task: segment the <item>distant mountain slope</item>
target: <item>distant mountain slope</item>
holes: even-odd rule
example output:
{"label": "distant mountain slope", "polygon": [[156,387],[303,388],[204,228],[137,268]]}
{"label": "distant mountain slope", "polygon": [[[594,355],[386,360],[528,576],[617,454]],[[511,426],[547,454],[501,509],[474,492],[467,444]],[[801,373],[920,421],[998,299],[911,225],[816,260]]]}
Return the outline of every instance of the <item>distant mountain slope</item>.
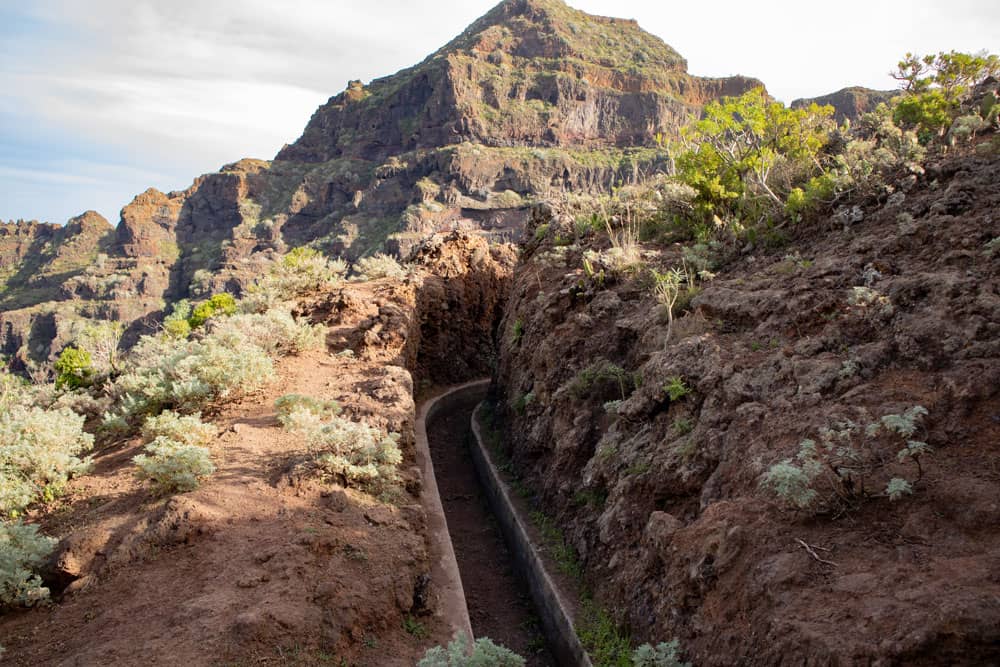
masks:
{"label": "distant mountain slope", "polygon": [[[763,85],[750,78],[706,79],[688,75],[685,60],[662,40],[642,30],[635,21],[590,16],[555,0],[505,0],[447,45],[416,66],[367,84],[355,82],[316,111],[299,140],[283,149],[274,161],[244,160],[197,179],[187,191],[166,194],[150,189],[124,208],[116,230],[107,225],[100,234],[29,224],[8,224],[0,234],[0,278],[7,277],[0,300],[0,351],[24,362],[48,360],[73,338],[71,322],[79,318],[118,319],[147,327],[171,301],[221,290],[239,291],[289,247],[311,244],[351,259],[385,249],[405,255],[422,236],[442,229],[465,228],[488,234],[516,234],[523,224],[527,203],[552,192],[602,190],[649,176],[666,162],[657,135],[671,136],[708,101]],[[50,251],[73,258],[58,272],[25,271],[46,262]]]}
{"label": "distant mountain slope", "polygon": [[792,102],[792,108],[803,108],[815,103],[821,106],[831,105],[835,110],[835,119],[841,123],[845,120],[854,121],[862,115],[875,109],[879,104],[888,102],[900,93],[900,91],[882,91],[861,87],[849,87],[830,94],[814,98],[799,99]]}

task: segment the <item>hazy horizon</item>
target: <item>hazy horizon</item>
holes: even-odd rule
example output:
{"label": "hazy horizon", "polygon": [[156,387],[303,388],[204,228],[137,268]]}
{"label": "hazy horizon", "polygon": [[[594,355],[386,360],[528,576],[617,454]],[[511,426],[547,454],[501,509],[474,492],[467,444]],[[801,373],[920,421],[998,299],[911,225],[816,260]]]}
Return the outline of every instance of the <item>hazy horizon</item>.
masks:
{"label": "hazy horizon", "polygon": [[[0,220],[24,218],[60,223],[91,208],[117,224],[119,210],[148,186],[167,191],[187,188],[196,177],[244,157],[272,158],[282,145],[297,139],[313,111],[353,79],[372,80],[415,64],[447,42],[496,4],[496,0],[357,3],[299,0],[296,11],[261,0],[221,0],[205,7],[192,0],[178,0],[165,7],[151,0],[93,0],[85,4],[62,0],[38,0],[24,7],[0,1]],[[845,0],[835,11],[824,13],[784,0],[763,8],[731,1],[713,4],[710,17],[704,4],[670,7],[661,2],[638,1],[576,0],[568,4],[591,13],[632,18],[687,57],[691,74],[705,76],[747,75],[761,79],[773,95],[784,102],[826,94],[855,84],[888,90],[896,85],[887,73],[905,52],[998,50],[993,43],[1000,34],[1000,6],[986,0],[957,0],[942,8],[931,0],[878,3]]]}

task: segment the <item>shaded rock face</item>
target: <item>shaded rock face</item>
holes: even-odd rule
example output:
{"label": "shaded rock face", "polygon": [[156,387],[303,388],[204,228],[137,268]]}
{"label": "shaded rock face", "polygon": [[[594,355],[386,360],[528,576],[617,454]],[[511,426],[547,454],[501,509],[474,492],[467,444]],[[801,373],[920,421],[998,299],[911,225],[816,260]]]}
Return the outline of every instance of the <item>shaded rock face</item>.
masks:
{"label": "shaded rock face", "polygon": [[35,223],[0,225],[0,270],[6,286],[0,298],[0,348],[28,363],[54,358],[64,341],[47,342],[37,334],[35,349],[25,349],[29,331],[38,318],[120,319],[133,324],[133,334],[148,329],[174,300],[227,290],[238,294],[287,249],[308,244],[351,260],[385,249],[405,258],[430,234],[461,230],[500,240],[518,239],[531,201],[557,193],[600,191],[646,178],[668,163],[657,136],[670,136],[708,101],[761,85],[751,78],[704,79],[688,75],[683,57],[632,21],[591,16],[568,7],[560,0],[506,0],[421,64],[366,85],[355,81],[316,112],[299,140],[283,149],[273,162],[245,159],[197,179],[185,192],[145,191],[124,208],[116,231],[88,214],[65,228]]}
{"label": "shaded rock face", "polygon": [[[1000,658],[1000,588],[995,569],[1000,548],[1000,485],[995,471],[1000,449],[1000,260],[985,247],[1000,234],[1000,160],[960,157],[930,165],[917,183],[902,181],[889,203],[864,205],[864,218],[847,227],[825,221],[794,231],[789,247],[737,259],[722,267],[675,324],[672,340],[665,346],[666,317],[642,280],[591,282],[582,267],[584,243],[555,248],[555,237],[572,238],[572,220],[540,218],[549,228],[544,241],[527,243],[514,276],[502,330],[494,391],[510,456],[520,476],[577,550],[596,598],[643,642],[678,637],[694,664],[995,664]],[[930,412],[916,438],[934,447],[912,495],[893,503],[883,493],[890,476],[916,478],[915,466],[897,461],[902,439],[864,442],[888,467],[864,480],[873,497],[843,511],[814,516],[789,509],[759,485],[769,466],[796,457],[800,442],[847,418],[863,425],[917,405]],[[661,248],[646,259],[662,271],[683,261],[677,248]],[[665,388],[676,377],[691,391],[672,400]],[[874,291],[872,304],[851,303],[855,288]],[[820,482],[819,493],[834,494]]]}
{"label": "shaded rock face", "polygon": [[791,108],[804,108],[814,103],[820,106],[832,106],[835,111],[834,117],[838,123],[842,123],[846,120],[855,121],[863,115],[872,111],[880,104],[887,103],[900,94],[900,91],[882,91],[861,87],[850,87],[830,94],[814,98],[801,99],[792,101]]}

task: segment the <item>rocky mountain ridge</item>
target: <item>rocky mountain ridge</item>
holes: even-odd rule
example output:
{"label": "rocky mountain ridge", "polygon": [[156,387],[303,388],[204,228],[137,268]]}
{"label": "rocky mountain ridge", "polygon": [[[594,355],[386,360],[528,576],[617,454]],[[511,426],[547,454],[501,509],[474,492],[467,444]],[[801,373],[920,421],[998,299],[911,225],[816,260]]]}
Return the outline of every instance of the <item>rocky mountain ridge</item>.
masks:
{"label": "rocky mountain ridge", "polygon": [[531,201],[555,192],[589,192],[643,179],[666,163],[658,138],[671,136],[708,101],[763,85],[750,78],[706,79],[688,75],[686,62],[675,50],[631,21],[591,16],[555,0],[505,0],[447,45],[416,66],[366,85],[355,81],[316,112],[299,140],[283,149],[274,161],[242,160],[196,179],[186,191],[165,193],[150,188],[124,207],[117,228],[86,213],[84,225],[7,224],[0,233],[0,270],[4,279],[0,325],[0,350],[22,368],[49,360],[71,339],[72,322],[84,318],[122,320],[140,331],[149,327],[172,301],[226,290],[239,293],[283,251],[306,243],[351,260],[384,249],[404,256],[427,234],[450,229],[471,229],[489,235],[516,236]]}

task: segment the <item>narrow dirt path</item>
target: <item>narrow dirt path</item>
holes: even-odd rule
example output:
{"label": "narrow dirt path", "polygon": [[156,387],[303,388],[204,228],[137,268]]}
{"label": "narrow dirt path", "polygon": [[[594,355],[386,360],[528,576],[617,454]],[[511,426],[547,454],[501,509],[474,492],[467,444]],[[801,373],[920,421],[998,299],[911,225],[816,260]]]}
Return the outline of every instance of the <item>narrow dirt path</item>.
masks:
{"label": "narrow dirt path", "polygon": [[488,637],[526,657],[528,667],[552,667],[556,664],[547,650],[527,588],[512,569],[510,556],[499,529],[481,492],[468,448],[471,440],[470,417],[479,399],[470,398],[450,411],[435,417],[428,424],[427,432],[438,485],[459,567],[474,632],[477,637]]}

